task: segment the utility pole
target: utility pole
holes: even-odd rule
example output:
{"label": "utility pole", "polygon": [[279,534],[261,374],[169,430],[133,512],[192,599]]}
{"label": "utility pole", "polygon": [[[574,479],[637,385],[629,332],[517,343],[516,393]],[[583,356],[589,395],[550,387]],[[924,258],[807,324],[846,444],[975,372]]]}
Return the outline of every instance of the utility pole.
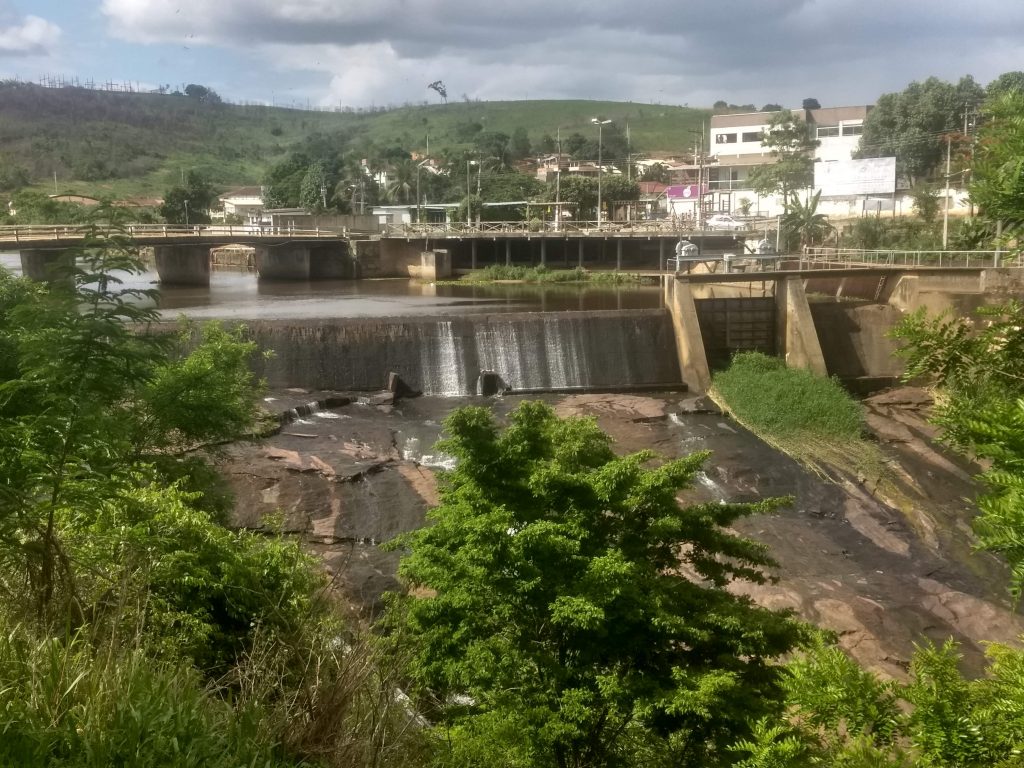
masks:
{"label": "utility pole", "polygon": [[943,235],[942,240],[943,250],[947,249],[948,239],[948,223],[949,215],[950,193],[951,155],[951,135],[947,133],[947,150],[945,180],[945,200],[943,224]]}
{"label": "utility pole", "polygon": [[602,133],[603,125],[611,123],[611,120],[601,120],[596,117],[591,119],[592,123],[598,126],[599,134],[598,176],[598,186],[597,225],[600,230],[602,223],[602,186],[603,164],[602,152],[603,146]]}
{"label": "utility pole", "polygon": [[704,173],[704,148],[705,122],[702,120],[699,142],[699,155],[698,152],[698,144],[695,140],[695,160],[698,165],[698,180],[696,200],[697,200],[696,207],[695,223],[698,230],[702,229],[703,215],[703,199]]}
{"label": "utility pole", "polygon": [[[627,121],[625,126],[626,130],[627,152],[627,182],[631,182],[631,146],[629,126]],[[627,208],[627,220],[632,220],[632,203]]]}
{"label": "utility pole", "polygon": [[555,221],[555,231],[559,231],[561,217],[560,198],[561,153],[560,132],[560,126],[556,130],[556,139],[557,143],[556,148],[557,152],[556,159],[556,198]]}

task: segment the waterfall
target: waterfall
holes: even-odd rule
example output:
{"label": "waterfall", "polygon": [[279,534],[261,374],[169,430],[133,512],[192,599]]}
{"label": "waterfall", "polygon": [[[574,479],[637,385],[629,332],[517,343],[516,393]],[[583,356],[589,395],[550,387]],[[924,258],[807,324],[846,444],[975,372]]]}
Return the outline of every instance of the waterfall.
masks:
{"label": "waterfall", "polygon": [[389,372],[395,371],[412,387],[430,395],[474,395],[481,371],[494,371],[512,390],[635,389],[677,385],[681,382],[670,318],[666,310],[646,309],[642,310],[500,314],[303,321],[252,321],[247,330],[261,349],[274,351],[269,359],[257,361],[255,370],[273,386],[349,391],[381,390]]}

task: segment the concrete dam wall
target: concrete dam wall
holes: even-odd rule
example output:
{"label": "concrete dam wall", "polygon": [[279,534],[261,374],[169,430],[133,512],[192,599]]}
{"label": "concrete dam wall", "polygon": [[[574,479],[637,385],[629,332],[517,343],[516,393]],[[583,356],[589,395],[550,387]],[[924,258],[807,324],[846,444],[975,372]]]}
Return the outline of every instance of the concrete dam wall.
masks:
{"label": "concrete dam wall", "polygon": [[263,350],[273,350],[273,356],[256,364],[257,371],[271,386],[342,390],[376,390],[382,388],[390,371],[396,372],[412,387],[432,395],[475,395],[479,373],[494,370],[513,390],[551,390],[581,388],[646,388],[682,384],[671,321],[666,310],[634,310],[543,313],[516,313],[307,321],[247,321],[248,333]]}

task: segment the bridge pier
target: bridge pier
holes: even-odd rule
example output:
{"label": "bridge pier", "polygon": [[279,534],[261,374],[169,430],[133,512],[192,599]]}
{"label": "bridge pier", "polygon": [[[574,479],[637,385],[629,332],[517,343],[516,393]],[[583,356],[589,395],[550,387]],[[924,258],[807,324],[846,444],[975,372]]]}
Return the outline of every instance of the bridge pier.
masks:
{"label": "bridge pier", "polygon": [[20,251],[20,257],[23,275],[35,281],[52,283],[57,282],[62,282],[70,276],[61,272],[73,265],[73,257],[68,253],[68,249],[30,249]]}
{"label": "bridge pier", "polygon": [[471,242],[471,269],[475,271],[477,268],[478,242],[475,238]]}
{"label": "bridge pier", "polygon": [[546,267],[546,238],[542,237],[540,241],[540,263],[541,267]]}
{"label": "bridge pier", "polygon": [[210,246],[189,244],[187,245],[154,245],[154,260],[161,284],[184,285],[210,285]]}
{"label": "bridge pier", "polygon": [[505,245],[505,262],[506,266],[511,266],[512,262],[512,243],[511,239],[507,239]]}
{"label": "bridge pier", "polygon": [[617,246],[616,251],[616,271],[620,271],[622,267],[623,247],[623,241],[620,237],[616,242]]}
{"label": "bridge pier", "polygon": [[581,237],[578,242],[578,266],[581,270],[584,265],[584,241]]}
{"label": "bridge pier", "polygon": [[258,279],[263,280],[291,280],[308,281],[311,276],[311,249],[308,245],[291,243],[275,246],[257,247],[255,255]]}
{"label": "bridge pier", "polygon": [[345,241],[326,245],[310,246],[309,279],[328,279],[345,280],[358,279],[360,275],[358,265]]}

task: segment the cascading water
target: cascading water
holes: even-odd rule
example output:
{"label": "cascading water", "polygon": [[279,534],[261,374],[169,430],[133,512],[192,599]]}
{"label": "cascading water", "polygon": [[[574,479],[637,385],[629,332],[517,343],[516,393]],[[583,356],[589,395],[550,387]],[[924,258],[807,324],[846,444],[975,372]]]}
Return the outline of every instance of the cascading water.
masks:
{"label": "cascading water", "polygon": [[429,395],[475,395],[480,372],[493,371],[512,390],[546,391],[597,388],[641,388],[678,385],[681,381],[670,318],[665,310],[612,311],[503,314],[438,317],[347,319],[314,322],[256,321],[249,324],[249,332],[261,348],[274,351],[271,358],[257,362],[257,371],[272,386],[335,390],[376,390],[382,388],[389,372],[396,372],[408,385]]}

